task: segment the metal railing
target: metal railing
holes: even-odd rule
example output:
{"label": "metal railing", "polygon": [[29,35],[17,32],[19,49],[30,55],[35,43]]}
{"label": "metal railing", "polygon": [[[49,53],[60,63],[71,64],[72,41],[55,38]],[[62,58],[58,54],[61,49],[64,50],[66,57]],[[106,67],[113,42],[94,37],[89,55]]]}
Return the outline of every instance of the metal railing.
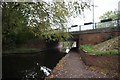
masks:
{"label": "metal railing", "polygon": [[[68,32],[73,32],[86,30],[90,30],[99,28],[112,27],[120,27],[120,18],[116,19],[114,19],[108,18],[110,19],[105,19],[100,21],[100,22],[93,23],[93,22],[84,23],[84,25],[72,25],[69,29],[68,27]],[[93,29],[93,24],[95,26]]]}

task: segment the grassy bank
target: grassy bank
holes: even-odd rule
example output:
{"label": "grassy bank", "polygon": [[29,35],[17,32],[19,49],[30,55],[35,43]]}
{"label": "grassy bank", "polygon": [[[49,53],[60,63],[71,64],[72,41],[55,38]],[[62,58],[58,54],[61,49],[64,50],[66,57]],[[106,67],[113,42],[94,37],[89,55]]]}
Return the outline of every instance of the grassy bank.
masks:
{"label": "grassy bank", "polygon": [[92,55],[96,55],[109,54],[120,54],[120,50],[115,49],[113,50],[109,50],[103,51],[95,49],[94,46],[90,45],[81,45],[80,48],[81,49],[86,52]]}
{"label": "grassy bank", "polygon": [[120,51],[119,46],[120,48],[118,41],[119,43],[120,37],[120,36],[113,38],[98,44],[94,45],[80,45],[80,49],[81,49],[88,53],[92,55],[96,55],[107,54],[120,54]]}

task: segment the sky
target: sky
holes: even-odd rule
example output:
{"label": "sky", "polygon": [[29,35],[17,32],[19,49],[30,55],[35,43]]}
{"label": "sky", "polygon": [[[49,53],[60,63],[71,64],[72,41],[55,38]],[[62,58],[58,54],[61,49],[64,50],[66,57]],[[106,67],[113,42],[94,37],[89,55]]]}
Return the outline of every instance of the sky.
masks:
{"label": "sky", "polygon": [[[108,11],[112,11],[110,10],[114,11],[115,9],[118,10],[118,3],[120,0],[94,0],[94,5],[97,7],[94,7],[94,18],[95,22],[99,22],[100,21],[99,18],[101,15]],[[82,18],[76,17],[78,18],[71,18],[71,24],[69,24],[69,26],[72,25],[83,25],[85,23],[94,21],[93,20],[93,10],[89,11],[91,10],[86,10],[85,13],[85,18],[84,19]]]}
{"label": "sky", "polygon": [[[94,0],[94,5],[96,5],[96,7],[94,9],[94,17],[95,21],[98,21],[100,16],[106,12],[111,10],[114,11],[116,9],[118,9],[118,3],[120,0]],[[93,17],[93,10],[89,11],[91,10],[86,10],[85,13],[85,18],[84,22],[88,22],[92,21]],[[77,22],[80,18],[76,18],[74,22],[73,23]]]}

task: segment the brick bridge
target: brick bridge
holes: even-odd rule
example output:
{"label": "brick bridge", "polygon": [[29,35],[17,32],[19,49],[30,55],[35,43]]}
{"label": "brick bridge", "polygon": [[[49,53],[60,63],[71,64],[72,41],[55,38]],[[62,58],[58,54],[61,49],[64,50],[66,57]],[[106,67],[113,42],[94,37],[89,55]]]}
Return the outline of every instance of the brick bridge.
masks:
{"label": "brick bridge", "polygon": [[90,44],[94,45],[104,41],[112,38],[118,36],[120,36],[120,26],[118,27],[113,27],[99,28],[90,30],[82,31],[70,32],[70,34],[74,37],[67,40],[70,41],[76,41],[77,44],[76,44],[79,49],[79,45],[86,44]]}

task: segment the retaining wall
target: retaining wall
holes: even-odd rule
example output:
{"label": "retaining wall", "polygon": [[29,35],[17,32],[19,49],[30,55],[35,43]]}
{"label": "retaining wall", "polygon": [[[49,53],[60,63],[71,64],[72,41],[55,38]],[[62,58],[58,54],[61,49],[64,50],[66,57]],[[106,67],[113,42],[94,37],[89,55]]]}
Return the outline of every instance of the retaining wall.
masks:
{"label": "retaining wall", "polygon": [[32,39],[30,40],[26,43],[21,45],[20,47],[31,48],[43,49],[46,48],[46,44],[45,40],[41,39]]}
{"label": "retaining wall", "polygon": [[94,45],[105,41],[109,39],[113,38],[117,36],[120,36],[120,33],[119,28],[102,28],[100,29],[91,30],[80,32],[79,35],[79,45],[87,44],[91,44]]}
{"label": "retaining wall", "polygon": [[85,52],[81,50],[79,51],[81,52],[79,52],[81,56],[84,63],[89,66],[95,66],[99,67],[106,68],[114,70],[119,71],[119,67],[120,63],[119,64],[120,55],[111,54],[109,55],[110,54],[100,55],[90,55]]}

